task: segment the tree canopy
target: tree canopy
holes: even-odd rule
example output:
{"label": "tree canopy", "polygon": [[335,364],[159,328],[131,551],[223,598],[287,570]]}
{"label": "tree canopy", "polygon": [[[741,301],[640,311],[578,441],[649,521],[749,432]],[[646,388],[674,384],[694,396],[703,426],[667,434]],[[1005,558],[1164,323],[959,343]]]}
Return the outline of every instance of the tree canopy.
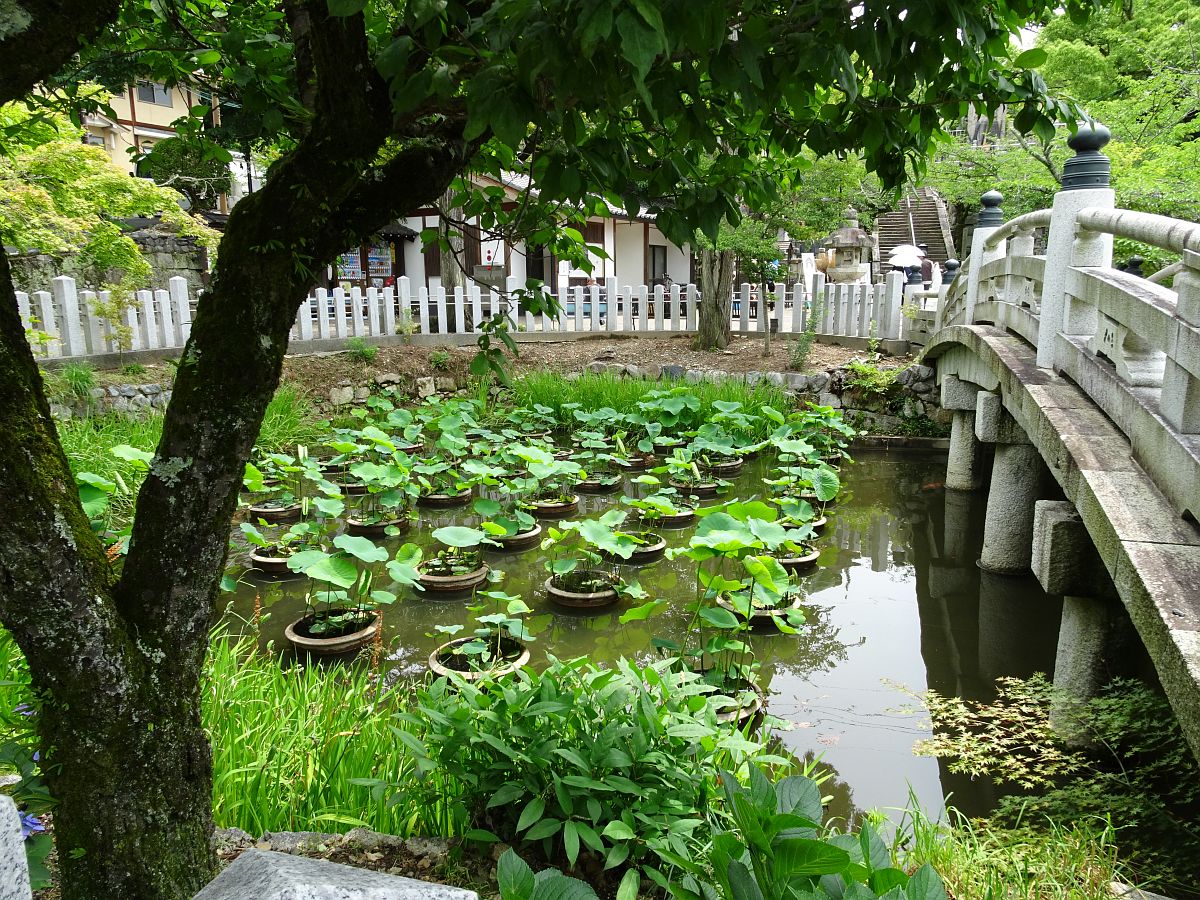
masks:
{"label": "tree canopy", "polygon": [[[1044,80],[1010,49],[1019,29],[1057,14],[1058,0],[929,0],[923,3],[829,0],[405,0],[187,0],[128,0],[116,6],[87,0],[27,0],[28,18],[0,36],[0,103],[21,96],[43,109],[61,94],[34,92],[38,82],[56,76],[66,95],[89,66],[120,65],[159,82],[187,81],[237,103],[259,127],[257,137],[286,146],[261,188],[233,208],[210,285],[198,305],[155,454],[140,490],[127,555],[118,571],[108,562],[81,507],[17,311],[6,256],[0,256],[0,429],[12,438],[0,447],[0,490],[12,503],[0,525],[0,619],[21,646],[43,704],[38,723],[47,751],[45,773],[53,795],[63,897],[161,900],[194,894],[211,876],[211,762],[199,714],[200,676],[245,463],[278,380],[295,316],[319,268],[393,219],[431,205],[457,180],[472,173],[525,175],[538,190],[514,205],[492,190],[473,191],[472,204],[501,226],[532,208],[590,210],[605,200],[654,212],[664,232],[682,242],[697,228],[715,238],[721,223],[774,198],[777,190],[759,162],[765,157],[861,151],[865,168],[892,185],[921,163],[944,122],[959,120],[972,102],[986,109],[1007,102],[1021,127],[1048,136],[1074,109],[1046,98]],[[1096,4],[1069,0],[1066,11],[1080,16]],[[198,123],[209,110],[202,103],[189,113]],[[106,16],[109,29],[87,43]]]}

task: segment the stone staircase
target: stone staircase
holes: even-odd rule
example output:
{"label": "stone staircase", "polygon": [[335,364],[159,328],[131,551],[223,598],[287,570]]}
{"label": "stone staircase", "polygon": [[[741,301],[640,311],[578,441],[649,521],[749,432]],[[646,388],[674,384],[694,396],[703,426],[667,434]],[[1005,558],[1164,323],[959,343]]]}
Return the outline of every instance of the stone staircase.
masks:
{"label": "stone staircase", "polygon": [[928,188],[918,188],[903,199],[898,209],[878,217],[875,224],[879,260],[886,262],[893,247],[902,244],[928,244],[928,257],[941,264],[955,255],[945,203],[936,192]]}

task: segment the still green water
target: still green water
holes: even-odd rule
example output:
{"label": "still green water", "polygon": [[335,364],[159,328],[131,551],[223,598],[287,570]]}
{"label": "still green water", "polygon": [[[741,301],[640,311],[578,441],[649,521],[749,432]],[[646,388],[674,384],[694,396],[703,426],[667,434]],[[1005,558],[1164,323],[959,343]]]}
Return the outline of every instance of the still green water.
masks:
{"label": "still green water", "polygon": [[[940,811],[946,794],[966,813],[985,813],[994,802],[991,785],[951,775],[939,761],[913,755],[913,742],[929,734],[928,724],[899,685],[918,692],[930,687],[968,697],[989,697],[995,677],[1052,671],[1062,602],[1046,596],[1032,578],[992,577],[976,567],[985,496],[943,491],[945,456],[861,451],[842,472],[844,488],[820,542],[820,569],[803,578],[807,623],[798,635],[755,635],[752,639],[770,697],[768,711],[790,723],[780,739],[798,755],[819,755],[837,774],[824,788],[834,796],[831,813],[847,817],[865,809],[904,807],[911,792],[927,811]],[[628,602],[600,614],[579,614],[553,606],[543,595],[546,554],[537,548],[517,554],[489,554],[488,565],[505,573],[500,588],[523,597],[534,610],[527,623],[537,639],[531,647],[535,666],[549,653],[564,659],[583,655],[602,665],[622,656],[648,661],[653,637],[681,639],[689,621],[684,607],[696,594],[695,564],[686,559],[661,561],[636,570],[623,566],[653,596],[674,601],[668,611],[648,621],[620,625],[617,618]],[[466,600],[408,593],[384,614],[390,664],[398,675],[421,675],[431,651],[446,639],[434,625],[474,625]],[[262,640],[284,647],[283,628],[303,614],[303,581],[247,577],[232,602],[230,622],[251,617],[257,592],[271,613],[262,626]],[[431,530],[448,524],[477,524],[478,518],[466,507],[449,511],[421,510],[419,525],[405,538],[429,548]],[[766,462],[750,461],[726,497],[748,499],[761,495]],[[619,502],[619,495],[582,498],[581,516],[598,515]],[[686,545],[691,528],[663,532],[670,546]]]}

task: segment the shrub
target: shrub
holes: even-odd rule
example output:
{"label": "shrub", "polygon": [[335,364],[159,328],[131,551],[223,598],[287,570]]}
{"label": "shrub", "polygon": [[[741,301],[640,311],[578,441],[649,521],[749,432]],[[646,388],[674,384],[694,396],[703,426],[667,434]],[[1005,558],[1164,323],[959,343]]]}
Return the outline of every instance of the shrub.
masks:
{"label": "shrub", "polygon": [[345,352],[352,358],[364,363],[368,363],[372,362],[378,353],[378,347],[370,344],[363,337],[352,337],[347,340],[345,346]]}
{"label": "shrub", "polygon": [[144,375],[148,370],[145,366],[138,363],[128,363],[121,367],[121,374],[126,376],[135,377]]}
{"label": "shrub", "polygon": [[430,354],[429,363],[432,369],[439,371],[447,371],[450,367],[451,359],[451,355],[447,350],[439,349],[434,351]]}

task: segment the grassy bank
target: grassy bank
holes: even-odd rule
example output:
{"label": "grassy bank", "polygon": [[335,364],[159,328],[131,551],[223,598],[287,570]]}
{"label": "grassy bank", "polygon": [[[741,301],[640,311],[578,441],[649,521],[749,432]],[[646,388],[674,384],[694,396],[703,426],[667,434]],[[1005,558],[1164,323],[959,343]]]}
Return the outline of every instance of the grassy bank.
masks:
{"label": "grassy bank", "polygon": [[[71,419],[57,423],[61,443],[73,473],[89,472],[116,483],[118,487],[111,496],[109,508],[112,525],[117,529],[131,521],[137,493],[145,473],[139,465],[118,457],[110,451],[115,446],[128,445],[147,452],[154,451],[162,434],[163,412],[149,409],[141,417],[117,414]],[[284,451],[303,443],[312,443],[323,439],[329,430],[307,395],[293,386],[282,385],[267,407],[257,444],[266,451]]]}
{"label": "grassy bank", "polygon": [[526,374],[513,382],[512,399],[515,404],[529,406],[541,405],[552,409],[563,424],[574,425],[563,410],[565,404],[578,404],[583,410],[612,409],[621,414],[638,413],[638,403],[646,399],[651,392],[668,390],[676,386],[683,386],[700,400],[700,416],[706,420],[710,417],[715,401],[739,402],[748,413],[755,413],[765,405],[781,411],[789,409],[794,401],[786,391],[765,381],[748,386],[744,381],[726,380],[717,382],[703,381],[693,384],[585,373],[573,381],[551,371]]}

